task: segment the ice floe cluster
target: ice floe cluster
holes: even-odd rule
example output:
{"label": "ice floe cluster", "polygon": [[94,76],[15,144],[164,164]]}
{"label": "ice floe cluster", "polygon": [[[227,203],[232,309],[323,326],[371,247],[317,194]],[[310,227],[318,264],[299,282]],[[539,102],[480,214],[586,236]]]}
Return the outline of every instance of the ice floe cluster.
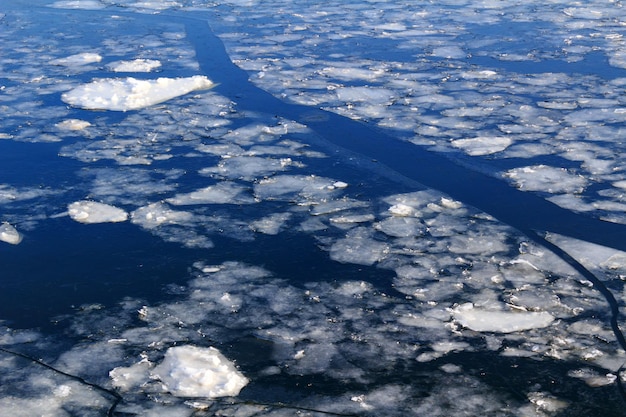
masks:
{"label": "ice floe cluster", "polygon": [[[621,94],[625,78],[610,67],[623,68],[626,56],[619,22],[625,10],[611,3],[593,2],[575,8],[566,2],[520,4],[506,1],[496,3],[457,2],[427,4],[375,2],[377,12],[372,11],[371,3],[352,4],[347,10],[320,2],[267,9],[280,11],[262,25],[255,24],[262,11],[243,8],[228,19],[215,19],[213,26],[225,43],[233,60],[249,73],[255,84],[279,97],[306,105],[320,106],[343,115],[376,124],[417,145],[446,153],[457,149],[483,165],[483,169],[519,184],[517,177],[524,171],[525,191],[538,189],[553,196],[552,201],[564,207],[624,224],[622,190],[613,184],[625,179],[620,164],[624,151],[621,139],[625,114]],[[575,187],[553,188],[554,182],[569,183],[575,177],[581,184]],[[512,28],[508,37],[501,37],[502,26]],[[455,13],[447,12],[454,3]]]}
{"label": "ice floe cluster", "polygon": [[[154,278],[160,295],[150,301],[135,295],[77,307],[72,314],[52,318],[62,330],[54,335],[0,323],[0,409],[19,415],[105,414],[119,393],[118,413],[145,415],[280,415],[332,413],[367,415],[525,415],[543,417],[569,412],[583,414],[593,402],[612,405],[610,393],[626,357],[610,326],[607,300],[588,279],[555,252],[484,213],[435,190],[397,179],[393,171],[327,145],[302,122],[267,112],[242,112],[238,99],[210,90],[210,79],[202,74],[182,22],[156,13],[173,9],[211,20],[238,66],[249,71],[253,82],[284,100],[319,107],[370,123],[414,144],[470,161],[522,190],[545,193],[555,202],[572,210],[594,212],[620,223],[625,176],[620,167],[623,79],[556,71],[533,73],[522,70],[531,64],[568,66],[592,60],[601,49],[615,68],[625,66],[618,28],[623,11],[607,4],[573,7],[565,3],[457,2],[418,4],[407,2],[288,3],[236,0],[215,4],[199,1],[73,1],[44,2],[67,17],[51,35],[41,11],[16,8],[1,16],[3,46],[0,107],[6,113],[0,144],[52,147],[65,170],[0,185],[0,250],[6,253],[26,247],[27,233],[44,220],[72,230],[100,227],[101,239],[134,230],[187,251],[195,259],[181,275]],[[622,310],[625,304],[626,253],[549,233],[545,239],[568,253],[606,284]],[[112,270],[92,271],[95,280],[123,272],[111,265]],[[504,24],[515,29],[507,39],[493,32]],[[9,351],[23,352],[50,365],[51,369]],[[537,49],[518,39],[534,35]]]}

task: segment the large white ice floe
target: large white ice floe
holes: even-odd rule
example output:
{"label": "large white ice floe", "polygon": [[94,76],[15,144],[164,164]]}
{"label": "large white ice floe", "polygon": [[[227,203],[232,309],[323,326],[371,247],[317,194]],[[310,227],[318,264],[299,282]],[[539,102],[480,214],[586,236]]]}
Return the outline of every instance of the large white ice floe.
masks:
{"label": "large white ice floe", "polygon": [[454,319],[463,326],[475,331],[483,332],[509,333],[527,330],[544,328],[550,325],[554,321],[554,317],[550,313],[543,311],[538,312],[530,311],[502,311],[477,308],[471,303],[465,303],[452,310]]}
{"label": "large white ice floe", "polygon": [[98,202],[86,200],[72,202],[68,207],[68,215],[74,220],[81,223],[93,223],[116,222],[122,222],[128,220],[128,213],[122,209],[106,204]]}
{"label": "large white ice floe", "polygon": [[16,245],[20,243],[22,239],[22,235],[10,224],[5,222],[5,223],[0,224],[0,241],[2,241],[11,244]]}
{"label": "large white ice floe", "polygon": [[213,87],[214,83],[205,76],[196,75],[191,77],[173,78],[159,78],[151,80],[140,80],[132,77],[115,79],[99,79],[87,84],[80,85],[62,95],[62,100],[70,105],[92,110],[110,110],[119,111],[136,110],[160,103],[196,90],[208,89]]}
{"label": "large white ice floe", "polygon": [[236,369],[234,365],[216,349],[212,347],[204,348],[187,345],[169,348],[162,362],[152,370],[152,375],[162,381],[167,391],[176,396],[187,397],[207,397],[211,398],[238,395],[241,389],[247,385],[248,379]]}

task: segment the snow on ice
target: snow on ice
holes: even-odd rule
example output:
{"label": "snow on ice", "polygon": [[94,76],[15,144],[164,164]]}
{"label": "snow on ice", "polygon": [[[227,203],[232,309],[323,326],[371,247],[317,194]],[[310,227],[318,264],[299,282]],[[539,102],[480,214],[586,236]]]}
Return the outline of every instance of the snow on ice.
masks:
{"label": "snow on ice", "polygon": [[68,215],[74,220],[81,223],[87,223],[122,222],[126,221],[128,218],[128,213],[122,209],[106,204],[94,201],[83,200],[74,202],[68,205]]}
{"label": "snow on ice", "polygon": [[198,75],[184,78],[160,78],[153,80],[141,80],[130,77],[122,79],[101,79],[76,87],[62,95],[63,101],[73,106],[94,110],[104,110],[123,111],[140,109],[164,102],[176,97],[181,96],[193,91],[212,88],[214,85],[207,77]]}

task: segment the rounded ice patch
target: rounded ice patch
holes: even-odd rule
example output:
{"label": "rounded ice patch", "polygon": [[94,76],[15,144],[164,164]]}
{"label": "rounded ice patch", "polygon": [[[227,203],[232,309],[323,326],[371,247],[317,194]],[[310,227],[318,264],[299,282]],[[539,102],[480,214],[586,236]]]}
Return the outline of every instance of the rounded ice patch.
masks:
{"label": "rounded ice patch", "polygon": [[22,235],[10,224],[5,222],[5,223],[0,224],[0,241],[2,241],[11,244],[16,245],[20,243],[22,239]]}
{"label": "rounded ice patch", "polygon": [[93,223],[116,222],[121,222],[126,221],[128,217],[128,213],[123,210],[113,206],[106,204],[93,201],[83,200],[69,204],[68,209],[69,216],[74,220],[81,223]]}
{"label": "rounded ice patch", "polygon": [[212,347],[204,348],[187,345],[169,348],[162,362],[153,370],[152,374],[163,382],[166,389],[175,396],[186,397],[207,397],[211,398],[238,395],[241,389],[250,381],[240,373],[231,362],[227,359],[216,349]]}

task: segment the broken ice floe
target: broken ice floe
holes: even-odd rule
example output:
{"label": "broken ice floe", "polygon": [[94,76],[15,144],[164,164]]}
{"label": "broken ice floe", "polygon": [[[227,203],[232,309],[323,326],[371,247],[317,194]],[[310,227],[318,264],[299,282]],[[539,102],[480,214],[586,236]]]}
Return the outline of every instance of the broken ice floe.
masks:
{"label": "broken ice floe", "polygon": [[536,165],[509,170],[504,176],[510,178],[520,189],[528,191],[538,191],[552,193],[581,193],[588,184],[588,180],[581,176],[570,173],[567,169],[561,168],[557,168],[544,165]]}
{"label": "broken ice floe", "polygon": [[81,223],[88,223],[123,222],[128,219],[128,213],[122,209],[106,204],[98,202],[86,200],[74,202],[68,205],[68,215],[74,220]]}
{"label": "broken ice floe", "polygon": [[5,223],[0,224],[0,241],[15,245],[19,244],[22,240],[22,235],[10,224],[5,222]]}
{"label": "broken ice floe", "polygon": [[136,59],[129,61],[118,61],[112,62],[106,66],[114,72],[151,72],[151,71],[161,67],[161,63],[159,60],[147,59]]}
{"label": "broken ice floe", "polygon": [[78,119],[67,119],[60,122],[55,125],[55,126],[60,129],[72,131],[79,131],[91,126],[90,122]]}
{"label": "broken ice floe", "polygon": [[201,397],[212,398],[238,395],[242,388],[248,384],[248,379],[241,374],[229,360],[216,349],[212,347],[205,348],[191,345],[172,347],[168,349],[162,362],[153,368],[146,358],[129,367],[120,367],[113,369],[110,373],[114,385],[126,390],[148,383],[148,378],[161,380],[164,389],[176,396],[185,397]]}
{"label": "broken ice floe", "polygon": [[488,155],[502,151],[513,143],[512,139],[507,137],[476,137],[478,138],[458,139],[452,141],[452,145],[465,151],[468,155],[477,156]]}
{"label": "broken ice floe", "polygon": [[49,61],[49,64],[54,65],[70,66],[70,67],[83,65],[100,62],[102,60],[102,56],[96,53],[88,52],[73,55],[63,58],[56,59]]}
{"label": "broken ice floe", "polygon": [[460,324],[466,327],[479,332],[490,332],[509,333],[526,330],[543,328],[548,326],[554,321],[554,317],[547,312],[521,311],[503,311],[480,309],[471,304],[463,304],[453,310],[453,316]]}
{"label": "broken ice floe", "polygon": [[101,79],[76,87],[62,95],[63,101],[74,106],[92,110],[110,110],[119,111],[136,110],[154,105],[188,93],[192,91],[211,88],[215,85],[207,77],[199,75],[185,78],[159,78],[155,80],[141,80],[130,77],[123,79]]}

